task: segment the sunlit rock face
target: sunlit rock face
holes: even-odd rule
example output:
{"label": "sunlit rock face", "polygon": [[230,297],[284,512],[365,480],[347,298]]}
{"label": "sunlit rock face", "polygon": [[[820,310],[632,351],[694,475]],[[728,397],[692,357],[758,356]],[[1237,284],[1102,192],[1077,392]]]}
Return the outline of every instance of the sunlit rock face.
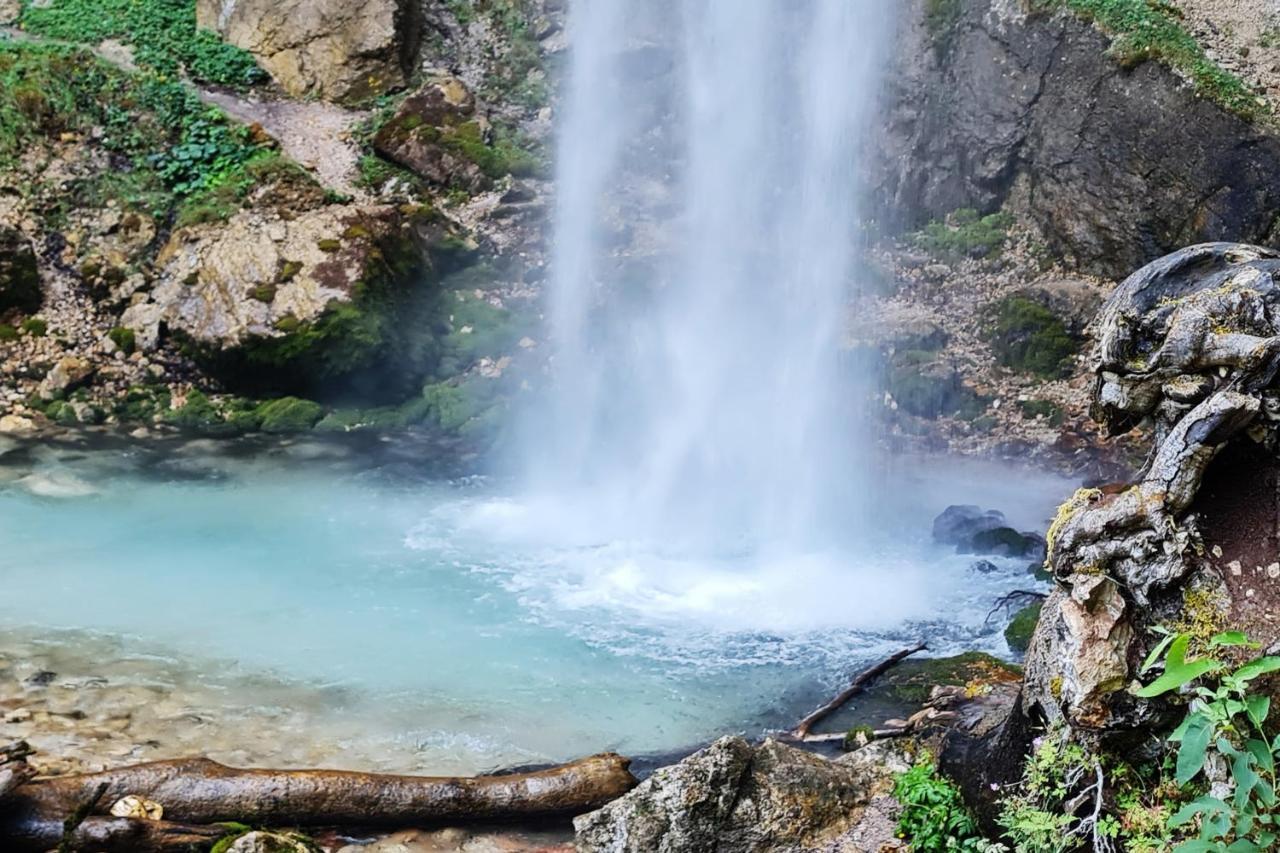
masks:
{"label": "sunlit rock face", "polygon": [[404,328],[388,314],[388,308],[413,297],[429,298],[432,286],[427,257],[418,250],[418,235],[413,220],[392,206],[332,205],[296,214],[257,210],[240,211],[226,222],[179,229],[157,256],[158,279],[149,294],[126,308],[121,322],[136,332],[139,347],[149,351],[166,335],[176,337],[215,372],[250,372],[294,384],[300,376],[333,381],[377,364],[388,342]]}
{"label": "sunlit rock face", "polygon": [[198,0],[197,9],[198,26],[218,32],[226,41],[250,51],[286,92],[295,97],[313,96],[336,101],[353,101],[382,94],[405,84],[404,60],[412,45],[408,3],[392,0],[352,3],[341,0]]}
{"label": "sunlit rock face", "polygon": [[1095,356],[1094,416],[1115,435],[1142,423],[1152,435],[1152,454],[1135,484],[1081,491],[1061,507],[1049,534],[1048,566],[1059,585],[1046,605],[1028,656],[1027,699],[1051,718],[1064,718],[1079,730],[1106,733],[1133,732],[1160,713],[1160,705],[1139,701],[1127,691],[1138,675],[1137,667],[1157,639],[1148,629],[1157,624],[1190,633],[1202,643],[1225,626],[1245,630],[1266,646],[1280,638],[1273,614],[1280,595],[1280,493],[1277,489],[1280,407],[1276,378],[1280,363],[1280,253],[1254,246],[1216,243],[1191,246],[1144,267],[1125,281],[1104,306]]}

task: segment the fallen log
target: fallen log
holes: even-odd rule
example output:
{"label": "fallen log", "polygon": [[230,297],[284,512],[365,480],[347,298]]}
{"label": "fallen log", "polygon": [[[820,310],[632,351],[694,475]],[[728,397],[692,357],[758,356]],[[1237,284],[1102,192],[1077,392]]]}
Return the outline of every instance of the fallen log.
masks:
{"label": "fallen log", "polygon": [[914,646],[903,649],[859,674],[846,689],[831,700],[802,719],[785,737],[802,741],[807,738],[812,727],[839,709],[857,694],[864,690],[867,684],[890,669],[905,658],[928,647],[923,641]]}
{"label": "fallen log", "polygon": [[442,822],[497,822],[581,814],[598,808],[630,790],[638,781],[628,772],[629,759],[613,754],[601,754],[544,770],[518,774],[472,777],[420,777],[319,770],[255,770],[231,768],[203,758],[155,762],[102,772],[31,781],[13,792],[0,810],[0,838],[37,836],[49,820],[62,821],[106,784],[105,794],[95,812],[100,814],[125,795],[134,795],[162,804],[165,818],[183,824],[234,822],[272,826],[409,826]]}

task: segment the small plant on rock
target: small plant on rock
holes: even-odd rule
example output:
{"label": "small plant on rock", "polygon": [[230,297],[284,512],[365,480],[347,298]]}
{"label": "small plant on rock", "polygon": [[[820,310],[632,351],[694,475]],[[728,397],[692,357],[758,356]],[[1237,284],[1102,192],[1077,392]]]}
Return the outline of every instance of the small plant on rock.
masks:
{"label": "small plant on rock", "polygon": [[914,853],[949,853],[954,850],[963,853],[992,853],[1005,848],[987,841],[981,837],[975,820],[964,804],[961,793],[954,783],[940,774],[931,757],[925,755],[908,771],[900,776],[895,784],[894,797],[904,806],[899,821],[899,836],[908,841]]}

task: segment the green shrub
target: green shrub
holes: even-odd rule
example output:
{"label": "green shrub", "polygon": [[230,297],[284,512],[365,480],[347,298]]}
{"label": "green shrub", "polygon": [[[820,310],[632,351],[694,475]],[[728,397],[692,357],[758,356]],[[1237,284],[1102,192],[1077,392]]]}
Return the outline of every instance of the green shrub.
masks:
{"label": "green shrub", "polygon": [[941,56],[945,56],[950,47],[953,35],[960,19],[962,8],[960,0],[925,0],[925,25],[936,52]]}
{"label": "green shrub", "polygon": [[96,45],[107,39],[117,39],[133,46],[135,60],[139,65],[171,77],[183,72],[198,81],[231,86],[244,86],[262,82],[267,77],[248,52],[224,42],[214,33],[196,29],[195,0],[53,0],[45,5],[24,2],[19,24],[27,31],[59,40]]}
{"label": "green shrub", "polygon": [[1007,240],[1009,228],[1015,223],[1010,213],[998,212],[983,216],[973,209],[965,208],[954,211],[945,222],[932,221],[910,239],[917,246],[935,256],[946,259],[994,257],[999,254]]}
{"label": "green shrub", "polygon": [[47,334],[48,328],[48,324],[43,318],[35,317],[30,317],[23,321],[21,328],[28,335],[34,337],[43,337]]}
{"label": "green shrub", "polygon": [[1149,60],[1156,60],[1178,71],[1190,80],[1198,94],[1247,119],[1256,119],[1267,114],[1270,108],[1241,79],[1209,59],[1195,37],[1182,25],[1173,6],[1158,0],[1034,0],[1034,5],[1044,10],[1066,8],[1089,20],[1114,38],[1109,52],[1127,67]]}
{"label": "green shrub", "polygon": [[898,828],[898,836],[909,842],[914,853],[979,853],[990,849],[991,845],[980,837],[976,821],[965,806],[960,792],[954,783],[941,775],[931,757],[926,755],[895,781],[894,796],[903,806]]}
{"label": "green shrub", "polygon": [[1064,323],[1048,308],[1024,297],[1008,297],[995,306],[991,342],[998,361],[1003,366],[1049,378],[1061,377],[1070,373],[1072,356],[1079,350],[1079,341],[1067,329]]}
{"label": "green shrub", "polygon": [[18,330],[10,324],[4,323],[0,323],[0,342],[10,342],[18,340],[19,336]]}

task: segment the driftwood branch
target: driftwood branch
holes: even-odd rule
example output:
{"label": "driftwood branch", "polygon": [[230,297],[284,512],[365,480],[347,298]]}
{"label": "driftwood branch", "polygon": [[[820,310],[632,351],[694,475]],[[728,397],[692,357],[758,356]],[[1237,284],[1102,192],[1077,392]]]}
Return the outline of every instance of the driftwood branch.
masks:
{"label": "driftwood branch", "polygon": [[[120,798],[131,794],[162,804],[166,818],[180,823],[201,825],[232,821],[257,825],[316,826],[404,826],[426,823],[504,821],[578,814],[598,808],[625,793],[637,783],[628,771],[629,759],[613,754],[603,754],[531,773],[473,777],[419,777],[316,770],[281,771],[236,769],[202,758],[150,763],[110,771],[29,782],[11,794],[0,817],[0,838],[28,839],[22,850],[47,850],[51,818],[63,819],[105,787],[98,815]],[[165,833],[153,824],[140,830],[128,824],[86,821],[80,832],[122,833],[143,832],[152,838]],[[179,836],[191,828],[179,825],[171,830]]]}
{"label": "driftwood branch", "polygon": [[984,628],[988,625],[994,616],[1003,609],[1007,613],[1010,608],[1016,604],[1023,604],[1035,601],[1044,601],[1047,597],[1046,593],[1028,590],[1015,590],[998,598],[984,620]]}
{"label": "driftwood branch", "polygon": [[903,649],[859,674],[846,689],[822,706],[812,712],[804,718],[788,733],[788,737],[798,740],[806,740],[813,726],[839,709],[851,699],[867,687],[869,683],[909,656],[927,648],[923,641],[914,646]]}

